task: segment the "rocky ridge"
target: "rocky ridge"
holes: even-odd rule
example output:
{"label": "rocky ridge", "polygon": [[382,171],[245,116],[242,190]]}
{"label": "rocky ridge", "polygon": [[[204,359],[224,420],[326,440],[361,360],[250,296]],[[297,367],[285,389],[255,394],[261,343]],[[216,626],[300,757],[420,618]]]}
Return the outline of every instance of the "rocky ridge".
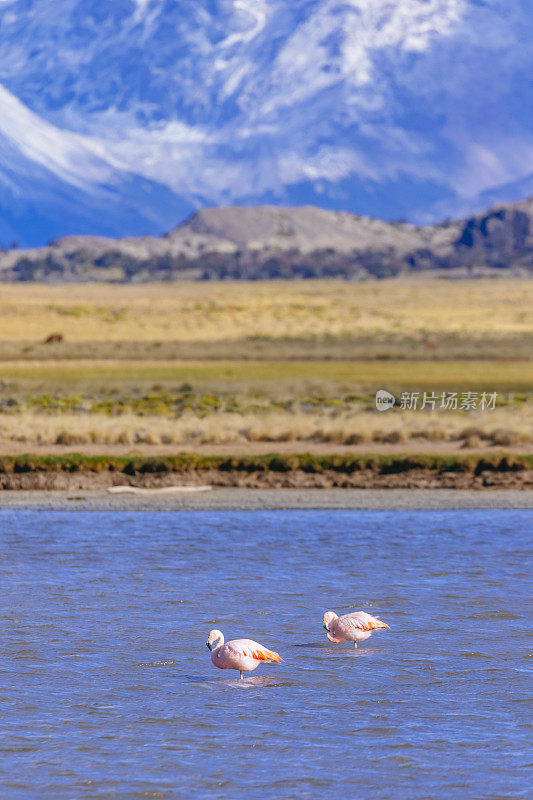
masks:
{"label": "rocky ridge", "polygon": [[0,253],[0,281],[41,280],[55,282],[172,280],[310,278],[336,277],[350,279],[392,276],[405,273],[435,270],[457,276],[504,270],[533,271],[533,198],[514,204],[496,206],[483,214],[430,226],[396,223],[312,207],[237,206],[201,210],[193,214],[183,223],[161,237],[146,236],[117,239],[88,236],[70,236],[53,241],[46,247],[22,250],[15,249]]}

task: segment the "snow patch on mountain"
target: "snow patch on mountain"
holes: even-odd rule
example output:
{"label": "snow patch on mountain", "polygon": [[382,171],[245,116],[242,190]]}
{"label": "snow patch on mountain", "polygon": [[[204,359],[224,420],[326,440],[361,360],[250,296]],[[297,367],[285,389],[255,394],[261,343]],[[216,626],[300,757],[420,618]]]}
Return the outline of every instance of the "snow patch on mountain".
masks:
{"label": "snow patch on mountain", "polygon": [[43,167],[65,182],[87,192],[93,191],[98,184],[107,183],[112,181],[114,170],[120,167],[115,160],[111,159],[104,146],[95,140],[66,131],[62,131],[37,116],[28,109],[0,84],[0,139],[6,140],[27,160]]}
{"label": "snow patch on mountain", "polygon": [[215,0],[203,4],[182,0],[125,0],[105,4],[91,0],[0,0],[0,133],[0,149],[10,147],[10,164],[0,151],[0,175],[11,174],[20,154],[20,169],[31,170],[31,163],[87,195],[135,179],[165,188],[187,207],[245,202],[317,202],[326,207],[426,220],[467,207],[478,209],[484,194],[525,186],[532,169],[533,87],[529,78],[533,61],[533,21],[528,0]]}

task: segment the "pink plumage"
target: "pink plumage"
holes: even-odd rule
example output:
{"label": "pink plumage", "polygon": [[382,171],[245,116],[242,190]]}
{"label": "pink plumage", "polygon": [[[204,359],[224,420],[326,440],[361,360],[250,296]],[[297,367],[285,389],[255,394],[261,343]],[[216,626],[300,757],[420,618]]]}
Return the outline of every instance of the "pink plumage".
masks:
{"label": "pink plumage", "polygon": [[379,619],[363,611],[355,612],[339,617],[334,611],[329,611],[324,614],[323,621],[323,626],[327,633],[327,637],[331,642],[338,643],[349,641],[353,641],[356,648],[358,641],[363,641],[369,638],[374,630],[390,628],[387,624],[383,622]]}
{"label": "pink plumage", "polygon": [[211,650],[211,660],[214,666],[221,669],[234,669],[239,671],[241,679],[244,672],[252,671],[258,667],[260,663],[279,663],[283,661],[279,654],[250,639],[236,639],[225,643],[223,634],[217,629],[210,631],[206,646]]}

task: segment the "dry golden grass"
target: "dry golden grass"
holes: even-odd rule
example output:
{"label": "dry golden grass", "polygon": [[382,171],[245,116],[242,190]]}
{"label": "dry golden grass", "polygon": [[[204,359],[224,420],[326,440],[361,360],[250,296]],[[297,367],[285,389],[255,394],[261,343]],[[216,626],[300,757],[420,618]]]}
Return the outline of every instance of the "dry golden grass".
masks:
{"label": "dry golden grass", "polygon": [[272,412],[260,414],[217,413],[202,417],[186,414],[177,419],[141,416],[128,413],[117,416],[65,413],[56,415],[26,412],[21,414],[0,416],[0,443],[16,442],[31,445],[63,445],[71,450],[77,445],[93,444],[112,445],[211,445],[260,442],[300,442],[354,445],[374,442],[396,444],[416,440],[436,442],[459,441],[474,448],[483,442],[504,446],[532,443],[533,439],[533,408],[526,406],[466,414],[434,411],[430,413],[398,411],[381,414],[373,412],[358,412],[345,414]]}
{"label": "dry golden grass", "polygon": [[[0,344],[6,361],[0,363],[0,397],[7,413],[0,414],[0,445],[53,446],[72,451],[78,446],[113,445],[128,447],[238,445],[290,442],[339,445],[456,442],[456,446],[529,446],[533,440],[533,410],[530,403],[533,380],[533,281],[517,279],[451,281],[427,278],[363,282],[315,281],[260,283],[177,283],[130,285],[3,285],[0,297]],[[134,398],[153,393],[174,397],[191,390],[221,399],[202,417],[197,406],[178,417],[166,401],[159,416],[140,416],[128,410],[121,414],[86,413],[29,411],[32,399],[46,394],[51,400],[76,394],[83,400]],[[383,415],[367,409],[377,387],[395,391],[483,391],[518,394],[511,405],[484,413],[402,412],[398,409]],[[35,345],[52,332],[62,333],[70,350],[61,345]],[[358,398],[354,408],[323,401],[352,395]],[[203,347],[202,355],[192,361],[195,344]],[[233,413],[237,405],[226,404],[231,394],[243,413]],[[20,400],[21,413],[9,413]],[[264,347],[259,361],[254,345]],[[294,349],[293,342],[304,342],[300,351]],[[263,401],[269,408],[254,413]]]}
{"label": "dry golden grass", "polygon": [[338,281],[313,281],[234,283],[226,282],[145,284],[141,285],[75,285],[57,286],[33,284],[2,285],[0,300],[0,342],[40,342],[51,332],[60,331],[68,342],[182,341],[187,342],[230,341],[253,337],[285,338],[392,334],[400,336],[429,337],[449,334],[479,337],[501,335],[530,335],[533,331],[533,281],[524,279],[484,279],[459,281],[425,278],[350,283]]}

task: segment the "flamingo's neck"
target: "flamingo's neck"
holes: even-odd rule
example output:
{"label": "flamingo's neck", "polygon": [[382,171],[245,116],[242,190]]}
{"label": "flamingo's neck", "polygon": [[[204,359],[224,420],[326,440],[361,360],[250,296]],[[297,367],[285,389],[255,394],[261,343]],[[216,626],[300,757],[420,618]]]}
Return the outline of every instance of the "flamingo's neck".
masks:
{"label": "flamingo's neck", "polygon": [[220,636],[215,640],[213,644],[212,649],[214,651],[220,648],[224,643],[224,637],[222,633],[220,633]]}

